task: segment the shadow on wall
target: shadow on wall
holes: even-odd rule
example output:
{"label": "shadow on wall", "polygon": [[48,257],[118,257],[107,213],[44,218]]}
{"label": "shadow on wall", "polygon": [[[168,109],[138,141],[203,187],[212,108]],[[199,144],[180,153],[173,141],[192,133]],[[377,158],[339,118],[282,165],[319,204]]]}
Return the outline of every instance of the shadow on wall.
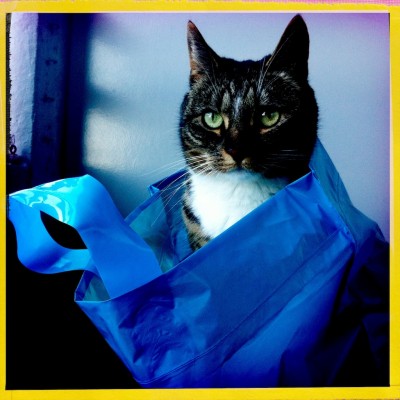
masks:
{"label": "shadow on wall", "polygon": [[[11,192],[53,179],[85,173],[82,162],[82,138],[83,112],[86,102],[85,95],[87,60],[87,42],[93,17],[85,15],[13,14],[14,20],[13,40],[11,50],[12,97],[13,101],[11,133],[19,136],[16,142],[17,155],[7,163],[7,190]],[[22,266],[18,260],[15,232],[11,223],[7,221],[7,254],[6,343],[7,348],[6,371],[6,386],[7,390],[46,389],[126,388],[138,387],[129,372],[90,322],[73,301],[73,294],[81,276],[80,272],[48,276],[34,273]],[[34,71],[39,78],[34,83],[29,80],[35,76]],[[38,52],[33,39],[38,37]],[[32,127],[34,139],[30,151]],[[14,51],[21,45],[24,52]],[[32,121],[32,105],[35,111]],[[27,132],[26,138],[19,134]],[[26,72],[20,75],[21,68]]]}
{"label": "shadow on wall", "polygon": [[138,14],[102,14],[95,17],[92,24],[88,54],[87,104],[84,118],[83,163],[87,171],[103,182],[110,191],[123,214],[127,215],[133,208],[147,197],[147,186],[157,180],[184,166],[178,139],[178,129],[180,104],[188,85],[188,61],[186,39],[186,23],[174,23],[174,16],[163,19],[159,16],[153,16]]}

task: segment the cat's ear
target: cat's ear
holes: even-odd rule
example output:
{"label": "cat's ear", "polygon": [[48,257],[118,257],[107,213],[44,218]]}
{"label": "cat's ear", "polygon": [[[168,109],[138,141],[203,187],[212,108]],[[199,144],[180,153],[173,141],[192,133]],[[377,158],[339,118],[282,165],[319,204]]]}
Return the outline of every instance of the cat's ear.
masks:
{"label": "cat's ear", "polygon": [[287,71],[292,74],[301,79],[307,79],[308,75],[309,40],[309,37],[307,27],[303,19],[300,15],[296,15],[290,22],[284,32],[278,44],[269,61],[270,65],[270,70],[281,71]]}
{"label": "cat's ear", "polygon": [[193,22],[189,21],[187,28],[187,36],[189,52],[191,75],[190,73],[191,81],[195,81],[201,78],[202,76],[210,74],[217,66],[219,57],[209,46]]}

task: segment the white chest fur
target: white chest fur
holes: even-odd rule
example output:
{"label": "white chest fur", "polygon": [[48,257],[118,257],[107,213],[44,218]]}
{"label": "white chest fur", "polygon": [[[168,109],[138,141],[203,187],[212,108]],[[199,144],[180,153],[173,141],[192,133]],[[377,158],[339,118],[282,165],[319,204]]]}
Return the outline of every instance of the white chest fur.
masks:
{"label": "white chest fur", "polygon": [[278,191],[288,184],[288,180],[284,178],[267,179],[258,174],[241,171],[236,172],[224,173],[216,175],[209,175],[191,174],[191,180],[192,208],[199,220],[203,229],[212,239],[234,224],[266,200],[273,196]]}

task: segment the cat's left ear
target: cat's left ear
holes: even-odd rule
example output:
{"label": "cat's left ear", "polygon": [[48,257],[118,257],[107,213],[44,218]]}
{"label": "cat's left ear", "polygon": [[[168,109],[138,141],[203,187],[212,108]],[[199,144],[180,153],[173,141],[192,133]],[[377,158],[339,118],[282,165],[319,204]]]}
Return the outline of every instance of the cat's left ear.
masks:
{"label": "cat's left ear", "polygon": [[217,68],[219,57],[206,42],[202,35],[193,22],[189,21],[187,28],[187,36],[190,60],[191,78],[192,83],[205,75],[213,75],[213,69]]}
{"label": "cat's left ear", "polygon": [[308,75],[309,40],[309,37],[307,27],[303,19],[300,15],[296,15],[289,23],[269,61],[270,65],[269,69],[276,71],[286,71],[301,79],[307,79]]}

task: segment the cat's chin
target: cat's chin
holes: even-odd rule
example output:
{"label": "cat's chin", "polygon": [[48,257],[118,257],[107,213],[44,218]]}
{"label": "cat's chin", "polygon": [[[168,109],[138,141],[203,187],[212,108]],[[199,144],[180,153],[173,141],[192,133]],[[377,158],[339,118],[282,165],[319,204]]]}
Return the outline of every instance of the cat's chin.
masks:
{"label": "cat's chin", "polygon": [[228,177],[231,177],[235,179],[240,179],[247,180],[253,178],[257,179],[261,177],[262,175],[261,173],[254,171],[241,167],[237,167],[221,173],[222,176],[222,174]]}

